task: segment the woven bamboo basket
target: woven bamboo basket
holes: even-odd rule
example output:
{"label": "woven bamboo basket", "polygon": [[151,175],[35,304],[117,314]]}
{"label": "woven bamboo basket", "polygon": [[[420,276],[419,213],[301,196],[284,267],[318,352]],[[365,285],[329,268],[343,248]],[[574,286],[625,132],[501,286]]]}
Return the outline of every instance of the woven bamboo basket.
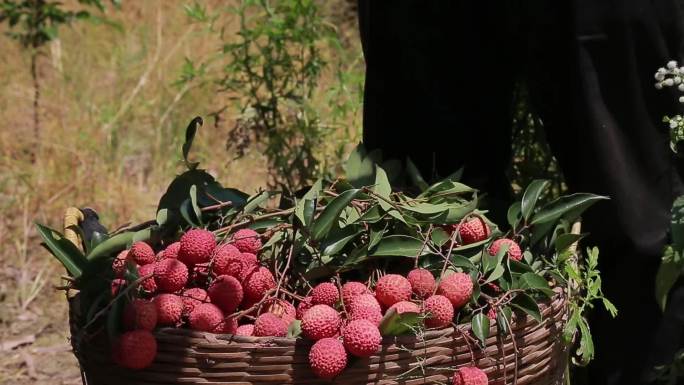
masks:
{"label": "woven bamboo basket", "polygon": [[[472,335],[469,326],[426,331],[420,336],[385,337],[377,355],[362,359],[350,357],[348,366],[343,373],[332,381],[326,381],[316,378],[309,368],[308,355],[312,342],[302,339],[263,337],[246,337],[198,332],[186,329],[165,328],[154,331],[159,346],[154,364],[143,370],[128,370],[116,365],[111,358],[111,348],[104,330],[90,334],[82,333],[78,293],[69,299],[72,346],[81,368],[82,378],[84,385],[156,384],[219,384],[242,385],[303,384],[341,384],[346,385],[375,384],[380,385],[451,384],[454,371],[458,367],[475,365],[487,373],[490,385],[563,385],[569,349],[562,339],[562,333],[568,317],[568,299],[565,290],[556,287],[553,299],[539,304],[543,319],[541,323],[522,313],[513,313],[509,335],[501,336],[494,322],[485,345],[481,347]],[[573,228],[573,233],[580,233],[578,222]]]}

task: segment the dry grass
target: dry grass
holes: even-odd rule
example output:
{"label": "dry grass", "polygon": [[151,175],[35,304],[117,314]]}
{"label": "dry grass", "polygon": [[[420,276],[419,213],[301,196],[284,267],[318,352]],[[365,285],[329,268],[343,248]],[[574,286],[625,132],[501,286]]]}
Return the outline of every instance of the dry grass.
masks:
{"label": "dry grass", "polygon": [[[37,221],[59,229],[64,209],[69,206],[91,206],[99,212],[105,225],[111,228],[128,221],[138,222],[153,217],[158,199],[173,175],[180,170],[180,147],[186,123],[196,115],[206,116],[223,102],[207,87],[184,92],[171,84],[178,78],[184,57],[201,57],[211,52],[218,44],[187,22],[183,9],[184,1],[125,1],[123,11],[109,13],[109,17],[122,25],[121,29],[102,24],[81,23],[60,31],[60,39],[47,48],[38,65],[42,84],[41,136],[37,138],[32,135],[32,93],[28,55],[9,39],[0,38],[0,85],[0,202],[0,320],[0,384],[48,383],[53,384],[81,383],[76,362],[68,348],[67,307],[62,293],[54,289],[62,268],[38,246],[39,241],[32,224]],[[233,123],[230,112],[219,128],[209,122],[202,128],[193,148],[193,155],[225,184],[250,192],[266,182],[265,159],[255,150],[239,161],[225,152],[224,141]],[[214,0],[206,3],[215,5],[226,2]]]}

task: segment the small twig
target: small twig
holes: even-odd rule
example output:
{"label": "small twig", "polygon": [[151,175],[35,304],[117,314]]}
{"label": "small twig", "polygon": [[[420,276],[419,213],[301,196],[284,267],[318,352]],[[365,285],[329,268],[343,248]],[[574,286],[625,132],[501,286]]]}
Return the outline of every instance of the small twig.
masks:
{"label": "small twig", "polygon": [[229,315],[225,319],[237,318],[238,320],[244,316],[253,312],[259,309],[265,302],[271,298],[270,295],[274,293],[276,289],[269,289],[264,295],[261,300],[256,303],[251,307],[240,312]]}
{"label": "small twig", "polygon": [[292,236],[292,240],[285,267],[284,268],[279,280],[276,288],[275,295],[277,297],[282,285],[284,277],[286,276],[290,266],[295,247],[297,230],[295,229],[293,232]]}
{"label": "small twig", "polygon": [[419,258],[422,254],[425,249],[425,248],[431,237],[431,234],[433,230],[433,226],[434,225],[430,224],[427,235],[425,237],[424,241],[420,250],[416,256],[415,259],[414,264],[414,268],[418,267]]}
{"label": "small twig", "polygon": [[214,233],[218,235],[230,232],[234,229],[244,226],[259,220],[271,218],[280,216],[290,214],[294,212],[295,208],[291,208],[284,210],[280,210],[270,213],[265,214],[258,216],[253,217],[250,219],[244,220],[240,222],[215,230]]}

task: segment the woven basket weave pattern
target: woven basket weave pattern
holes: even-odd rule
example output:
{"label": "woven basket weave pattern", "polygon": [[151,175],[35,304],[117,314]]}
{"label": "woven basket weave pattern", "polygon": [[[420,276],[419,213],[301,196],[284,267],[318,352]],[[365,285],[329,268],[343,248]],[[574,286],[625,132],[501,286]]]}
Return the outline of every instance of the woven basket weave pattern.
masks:
{"label": "woven basket weave pattern", "polygon": [[[492,327],[484,350],[475,345],[471,337],[467,338],[463,334],[471,332],[465,328],[428,331],[421,337],[411,336],[385,338],[378,354],[366,359],[350,358],[347,369],[331,383],[336,384],[451,384],[451,378],[456,367],[474,364],[487,372],[490,385],[561,385],[568,353],[561,339],[567,315],[566,298],[559,293],[547,306],[542,306],[543,322],[539,323],[526,316],[515,316],[511,326],[515,338],[515,348],[511,336],[497,339],[496,325]],[[109,345],[104,333],[73,343],[88,385],[127,384],[218,384],[245,385],[288,384],[330,384],[316,378],[308,367],[308,354],[312,342],[300,339],[257,337],[240,337],[166,328],[154,332],[158,342],[158,353],[153,366],[141,371],[122,369],[111,362]],[[77,307],[72,303],[72,335],[77,336],[77,318],[73,311]]]}

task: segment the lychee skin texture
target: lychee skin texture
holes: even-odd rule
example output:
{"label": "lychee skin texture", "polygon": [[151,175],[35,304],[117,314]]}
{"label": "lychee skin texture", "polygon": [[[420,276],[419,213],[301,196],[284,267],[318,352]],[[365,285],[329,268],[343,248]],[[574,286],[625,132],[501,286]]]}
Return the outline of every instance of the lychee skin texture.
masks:
{"label": "lychee skin texture", "polygon": [[254,324],[245,324],[239,326],[234,334],[237,336],[253,336],[254,328]]}
{"label": "lychee skin texture", "polygon": [[289,302],[281,299],[277,299],[269,303],[264,309],[263,313],[271,313],[279,317],[289,325],[296,317],[296,310],[294,306]]}
{"label": "lychee skin texture", "polygon": [[183,311],[183,315],[189,315],[193,310],[197,306],[203,303],[209,303],[209,298],[208,294],[204,289],[200,288],[191,288],[183,291],[181,295],[181,299],[184,306]]}
{"label": "lychee skin texture", "polygon": [[234,233],[232,239],[232,243],[242,252],[257,255],[262,247],[260,236],[256,231],[249,229],[241,229]]}
{"label": "lychee skin texture", "polygon": [[350,306],[353,298],[359,295],[366,294],[371,294],[370,290],[366,286],[366,285],[360,282],[351,281],[346,283],[342,287],[342,296],[345,307]]}
{"label": "lychee skin texture", "polygon": [[445,297],[441,295],[435,295],[426,299],[423,303],[423,312],[430,314],[425,320],[425,325],[429,328],[443,328],[450,325],[454,316],[454,308],[450,301]]}
{"label": "lychee skin texture", "polygon": [[127,304],[124,310],[123,317],[124,330],[136,330],[140,329],[145,330],[152,331],[155,327],[157,323],[157,310],[155,304],[149,301],[140,299],[134,299],[131,303]]}
{"label": "lychee skin texture", "polygon": [[412,270],[408,273],[407,278],[411,285],[413,293],[420,298],[424,299],[428,297],[433,294],[435,287],[435,279],[432,273],[428,270],[419,268]]}
{"label": "lychee skin texture", "polygon": [[409,313],[420,313],[420,307],[416,304],[412,302],[408,301],[400,301],[391,306],[390,309],[395,309],[398,314]]}
{"label": "lychee skin texture", "polygon": [[115,277],[122,277],[126,269],[126,264],[129,250],[122,250],[115,258],[112,263],[112,268]]}
{"label": "lychee skin texture", "polygon": [[177,259],[180,248],[180,242],[174,242],[167,246],[162,252],[162,258],[165,259]]}
{"label": "lychee skin texture", "polygon": [[488,385],[488,377],[486,373],[480,369],[476,367],[462,367],[455,372],[453,379],[453,385]]}
{"label": "lychee skin texture", "polygon": [[520,261],[522,258],[522,251],[519,245],[514,241],[510,239],[504,238],[500,238],[493,242],[489,249],[489,254],[493,256],[497,255],[502,246],[508,245],[507,253],[510,259],[517,261]]}
{"label": "lychee skin texture", "polygon": [[276,286],[276,283],[272,273],[266,267],[259,267],[250,273],[243,282],[245,298],[255,302],[263,298],[265,294]]}
{"label": "lychee skin texture", "polygon": [[239,279],[241,278],[241,274],[244,269],[242,258],[242,254],[236,247],[231,244],[224,244],[217,247],[212,258],[211,267],[212,270],[215,275],[230,275]]}
{"label": "lychee skin texture", "polygon": [[462,224],[458,227],[460,237],[462,244],[469,244],[479,242],[484,240],[488,238],[490,234],[490,230],[486,222],[482,219],[478,217],[475,217],[468,220]]}
{"label": "lychee skin texture", "polygon": [[352,354],[358,357],[368,357],[376,353],[383,339],[377,326],[367,320],[355,320],[350,322],[344,327],[343,338],[344,347]]}
{"label": "lychee skin texture", "polygon": [[296,319],[301,320],[305,312],[310,309],[313,305],[312,301],[310,296],[308,296],[298,303],[296,310]]}
{"label": "lychee skin texture", "polygon": [[312,304],[322,304],[327,305],[333,307],[339,300],[340,296],[339,291],[336,285],[330,282],[324,282],[319,284],[311,291]]}
{"label": "lychee skin texture", "polygon": [[329,306],[325,305],[315,305],[306,312],[304,314],[301,321],[301,329],[304,336],[313,340],[318,340],[324,338],[336,336],[339,332],[342,321],[340,314],[336,310]]}
{"label": "lychee skin texture", "polygon": [[141,266],[155,262],[155,254],[151,246],[144,242],[140,241],[134,243],[131,247],[129,251],[128,258],[136,263]]}
{"label": "lychee skin texture", "polygon": [[288,325],[284,320],[272,313],[265,313],[257,317],[254,325],[253,336],[264,337],[270,336],[275,337],[284,337],[287,335]]}
{"label": "lychee skin texture", "polygon": [[388,274],[379,279],[376,285],[375,295],[379,303],[388,307],[398,302],[410,300],[412,291],[410,282],[403,276],[396,274]]}
{"label": "lychee skin texture", "polygon": [[185,233],[180,240],[180,245],[178,253],[178,259],[185,263],[186,265],[191,266],[209,261],[216,247],[216,240],[214,234],[209,231],[201,229],[192,229]]}
{"label": "lychee skin texture", "polygon": [[146,292],[151,293],[155,293],[158,288],[154,276],[155,268],[155,264],[147,264],[139,267],[138,272],[139,277],[143,277],[150,276],[142,281],[141,281],[140,285]]}
{"label": "lychee skin texture", "polygon": [[183,302],[180,297],[174,294],[160,294],[152,298],[157,310],[157,324],[163,326],[175,326],[180,323],[183,309]]}
{"label": "lychee skin texture", "polygon": [[126,281],[123,279],[117,278],[112,281],[110,286],[111,290],[111,293],[112,297],[116,296],[119,292],[121,290],[126,286]]}
{"label": "lychee skin texture", "polygon": [[157,353],[157,344],[156,340],[151,332],[146,330],[134,330],[122,334],[113,345],[113,355],[114,361],[119,365],[131,369],[143,369],[151,365]]}
{"label": "lychee skin texture", "polygon": [[324,379],[329,380],[337,376],[346,368],[348,360],[347,353],[342,342],[335,338],[323,338],[314,343],[309,352],[309,362],[312,372],[318,377]]}
{"label": "lychee skin texture", "polygon": [[227,314],[233,313],[239,306],[243,299],[243,289],[239,281],[234,277],[227,275],[223,275],[216,278],[211,284],[208,289],[208,293],[212,303],[219,307],[221,310]]}
{"label": "lychee skin texture", "polygon": [[349,314],[349,320],[355,320],[364,319],[369,321],[378,327],[383,317],[382,310],[378,302],[372,294],[363,294],[356,297],[352,300],[351,305],[346,309]]}
{"label": "lychee skin texture", "polygon": [[187,266],[183,263],[176,259],[163,259],[155,264],[154,273],[154,277],[157,288],[161,291],[174,293],[183,289],[188,280],[188,275],[189,275]]}
{"label": "lychee skin texture", "polygon": [[495,321],[497,317],[497,312],[495,308],[490,308],[488,311],[487,316],[491,321]]}
{"label": "lychee skin texture", "polygon": [[220,331],[224,322],[224,314],[218,307],[210,303],[205,303],[194,307],[188,318],[188,321],[191,329],[199,331],[215,333]]}
{"label": "lychee skin texture", "polygon": [[446,297],[450,300],[454,308],[458,309],[470,301],[473,291],[473,283],[471,278],[468,274],[462,273],[454,273],[441,279],[438,288],[437,293]]}

